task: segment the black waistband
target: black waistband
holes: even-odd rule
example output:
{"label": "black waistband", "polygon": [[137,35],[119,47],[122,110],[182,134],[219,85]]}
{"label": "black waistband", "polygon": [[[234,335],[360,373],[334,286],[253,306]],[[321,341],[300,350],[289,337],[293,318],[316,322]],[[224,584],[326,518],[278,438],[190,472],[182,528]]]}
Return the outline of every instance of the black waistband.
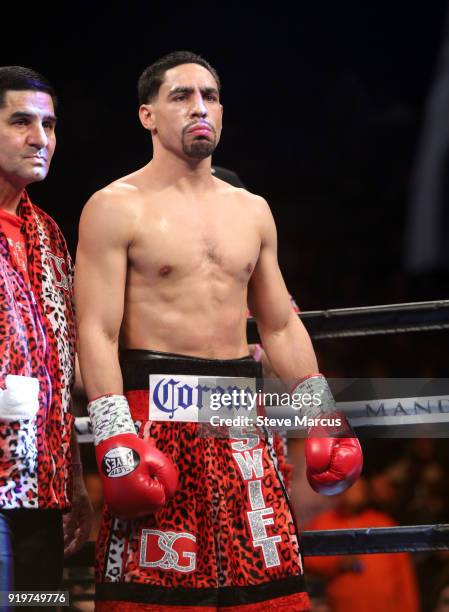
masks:
{"label": "black waistband", "polygon": [[236,359],[210,359],[157,351],[138,349],[129,349],[120,351],[120,361],[125,391],[148,389],[148,374],[169,374],[203,376],[255,378],[259,380],[262,378],[262,371],[261,364],[254,361],[251,355]]}
{"label": "black waistband", "polygon": [[[149,604],[156,603],[162,606],[173,606],[173,610],[183,605],[197,606],[199,612],[204,607],[214,607],[218,605],[224,609],[229,606],[248,604],[256,605],[260,603],[260,609],[264,610],[264,603],[271,599],[293,596],[306,591],[305,583],[303,575],[297,575],[253,585],[212,588],[164,587],[151,584],[115,582],[97,583],[95,600],[100,601],[109,601],[120,600],[128,602]],[[290,608],[293,609],[293,601]]]}

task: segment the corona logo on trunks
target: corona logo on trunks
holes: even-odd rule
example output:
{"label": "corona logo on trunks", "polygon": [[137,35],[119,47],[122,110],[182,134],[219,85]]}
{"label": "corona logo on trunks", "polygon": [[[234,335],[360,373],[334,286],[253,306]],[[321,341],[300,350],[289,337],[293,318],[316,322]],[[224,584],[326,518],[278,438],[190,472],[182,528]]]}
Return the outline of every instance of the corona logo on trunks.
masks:
{"label": "corona logo on trunks", "polygon": [[242,401],[233,402],[232,405],[227,404],[215,406],[211,400],[212,396],[224,396],[232,391],[249,395],[254,394],[255,384],[254,379],[241,377],[227,379],[207,376],[173,375],[168,374],[164,375],[150,375],[149,380],[150,387],[149,400],[149,420],[160,421],[209,422],[210,418],[220,410],[224,408],[228,413],[232,411],[248,411],[248,405]]}
{"label": "corona logo on trunks", "polygon": [[196,538],[193,534],[186,532],[182,532],[162,531],[154,529],[142,529],[140,545],[140,565],[143,567],[157,568],[165,570],[172,570],[184,573],[188,573],[196,570]]}
{"label": "corona logo on trunks", "polygon": [[140,462],[140,457],[134,450],[126,447],[117,447],[108,451],[104,456],[102,463],[102,470],[106,477],[113,478],[118,478],[126,475],[134,471],[138,466]]}

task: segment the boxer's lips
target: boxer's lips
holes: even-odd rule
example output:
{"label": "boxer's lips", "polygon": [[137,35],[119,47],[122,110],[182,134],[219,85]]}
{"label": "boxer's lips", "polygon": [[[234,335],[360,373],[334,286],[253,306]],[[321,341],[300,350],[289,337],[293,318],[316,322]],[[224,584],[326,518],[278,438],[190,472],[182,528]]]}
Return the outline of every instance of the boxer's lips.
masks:
{"label": "boxer's lips", "polygon": [[203,124],[199,125],[194,126],[188,130],[187,129],[187,133],[195,135],[199,135],[208,136],[212,134],[212,129],[209,127]]}

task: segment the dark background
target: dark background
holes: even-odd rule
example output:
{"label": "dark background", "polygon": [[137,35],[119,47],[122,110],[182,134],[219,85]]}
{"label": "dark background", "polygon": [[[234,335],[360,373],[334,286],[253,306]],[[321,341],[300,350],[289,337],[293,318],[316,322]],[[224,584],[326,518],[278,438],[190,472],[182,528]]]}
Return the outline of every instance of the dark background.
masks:
{"label": "dark background", "polygon": [[26,65],[41,71],[54,83],[60,97],[57,151],[48,180],[31,188],[33,199],[58,220],[74,253],[79,215],[84,203],[96,189],[146,163],[152,154],[149,136],[141,127],[137,115],[136,80],[143,69],[162,54],[177,49],[189,49],[204,55],[218,70],[223,82],[224,132],[213,162],[237,171],[249,189],[268,198],[278,225],[280,262],[288,285],[303,310],[310,309],[404,301],[414,296],[402,271],[402,247],[412,166],[425,102],[442,39],[447,2],[435,0],[427,3],[390,2],[338,3],[327,2],[296,4],[277,2],[264,7],[258,3],[139,2],[121,3],[76,2],[59,7],[35,4],[2,10],[1,63]]}

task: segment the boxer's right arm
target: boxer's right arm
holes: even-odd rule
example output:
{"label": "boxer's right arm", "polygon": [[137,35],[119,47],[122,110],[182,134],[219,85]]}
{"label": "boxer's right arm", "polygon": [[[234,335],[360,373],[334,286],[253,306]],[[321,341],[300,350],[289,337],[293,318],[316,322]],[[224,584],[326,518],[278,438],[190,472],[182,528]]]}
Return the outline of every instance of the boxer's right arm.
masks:
{"label": "boxer's right arm", "polygon": [[90,400],[88,407],[93,427],[97,461],[102,479],[105,498],[113,514],[125,518],[135,518],[158,510],[174,493],[177,483],[177,472],[172,462],[152,445],[137,437],[126,399],[123,394],[123,383],[118,356],[118,340],[124,309],[128,246],[132,238],[134,218],[129,202],[105,190],[94,195],[85,207],[81,218],[75,277],[75,295],[77,316],[80,366],[87,395]]}
{"label": "boxer's right arm", "polygon": [[127,262],[127,248],[132,236],[133,226],[133,218],[129,211],[129,207],[114,194],[110,194],[105,190],[94,195],[86,205],[81,216],[75,273],[75,293],[80,365],[86,392],[89,399],[101,396],[107,393],[122,394],[123,386],[118,357],[118,341],[120,328],[123,317]]}

